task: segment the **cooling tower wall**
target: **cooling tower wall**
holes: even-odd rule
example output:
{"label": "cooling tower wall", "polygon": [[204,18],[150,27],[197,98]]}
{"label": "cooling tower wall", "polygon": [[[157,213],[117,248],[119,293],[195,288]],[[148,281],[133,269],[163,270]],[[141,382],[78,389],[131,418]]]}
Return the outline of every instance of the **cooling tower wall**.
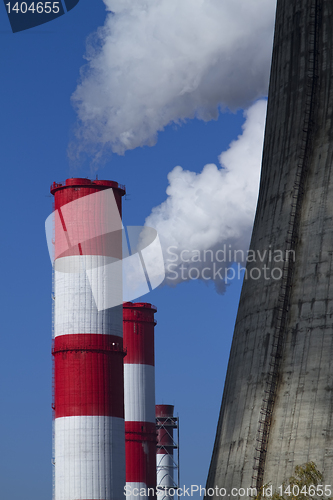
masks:
{"label": "cooling tower wall", "polygon": [[[332,334],[333,320],[332,254],[333,244],[333,133],[332,120],[333,98],[333,6],[331,1],[278,0],[273,54],[259,198],[251,244],[256,260],[248,265],[239,305],[207,487],[247,488],[271,482],[276,487],[292,474],[295,466],[313,460],[324,473],[325,484],[333,484],[333,428],[332,419],[333,397],[333,338]],[[275,278],[265,279],[263,265],[275,270]],[[249,273],[256,267],[261,270],[261,277],[257,272]]]}

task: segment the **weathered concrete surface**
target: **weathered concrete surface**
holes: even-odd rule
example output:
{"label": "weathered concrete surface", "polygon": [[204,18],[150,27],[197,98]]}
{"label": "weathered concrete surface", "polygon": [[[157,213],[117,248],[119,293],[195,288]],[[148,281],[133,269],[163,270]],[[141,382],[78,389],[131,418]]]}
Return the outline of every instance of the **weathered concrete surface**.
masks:
{"label": "weathered concrete surface", "polygon": [[[309,80],[313,67],[311,60],[311,24],[314,4],[318,6],[317,39],[318,80],[316,85],[314,122],[305,191],[302,202],[296,252],[280,373],[265,463],[264,483],[271,482],[277,487],[292,473],[295,465],[313,460],[324,473],[326,484],[333,484],[333,265],[333,177],[332,173],[333,155],[333,0],[278,0],[261,181],[259,198],[251,245],[253,251],[284,250],[289,227],[290,214],[296,170],[302,152]],[[264,398],[277,312],[280,281],[272,279],[266,280],[263,275],[259,280],[244,280],[230,356],[214,449],[206,487],[247,488],[252,484],[253,470],[260,409]],[[263,264],[257,262],[248,265],[248,273],[252,267],[281,267],[281,263],[269,262],[269,253]]]}

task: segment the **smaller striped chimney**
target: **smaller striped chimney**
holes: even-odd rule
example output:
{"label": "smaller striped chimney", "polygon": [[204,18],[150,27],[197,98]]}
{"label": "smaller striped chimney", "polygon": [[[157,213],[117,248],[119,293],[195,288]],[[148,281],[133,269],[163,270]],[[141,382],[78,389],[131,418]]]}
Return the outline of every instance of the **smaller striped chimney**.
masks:
{"label": "smaller striped chimney", "polygon": [[[174,405],[156,405],[156,418],[157,440],[157,492],[157,500],[173,500],[179,484],[179,452],[177,458],[174,456],[174,449],[179,450],[178,446],[179,440],[179,428],[178,417],[173,417],[174,409]],[[177,429],[177,442],[174,438],[174,430]],[[176,470],[178,473],[177,479],[175,481]]]}
{"label": "smaller striped chimney", "polygon": [[149,497],[153,499],[156,488],[156,437],[155,414],[155,379],[154,356],[154,327],[156,323],[153,315],[157,310],[155,306],[148,303],[138,303],[124,302],[123,307],[123,318],[124,346],[127,351],[124,361],[124,387],[125,409],[125,434],[126,456],[126,500],[134,500],[143,496],[147,499],[148,493],[144,494],[150,488]]}

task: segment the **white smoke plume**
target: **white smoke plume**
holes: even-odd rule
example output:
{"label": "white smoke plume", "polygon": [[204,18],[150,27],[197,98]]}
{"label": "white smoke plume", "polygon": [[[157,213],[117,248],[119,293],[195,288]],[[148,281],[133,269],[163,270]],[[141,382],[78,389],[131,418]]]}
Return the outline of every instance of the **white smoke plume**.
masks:
{"label": "white smoke plume", "polygon": [[119,154],[139,146],[154,145],[157,139],[157,133],[170,123],[178,123],[196,117],[206,121],[217,118],[220,109],[246,107],[255,100],[267,94],[276,0],[103,0],[108,11],[105,23],[88,41],[86,58],[88,62],[82,69],[81,80],[71,99],[78,115],[77,140],[72,148],[72,155],[87,152],[95,155],[95,159],[109,149]]}
{"label": "white smoke plume", "polygon": [[213,280],[218,293],[223,293],[233,274],[232,270],[227,271],[233,263],[246,260],[256,207],[258,192],[267,102],[261,99],[253,105],[244,113],[245,119],[242,135],[230,144],[229,149],[219,156],[220,168],[213,164],[206,164],[201,173],[183,170],[179,165],[168,174],[169,185],[167,189],[167,199],[160,205],[154,208],[144,224],[157,230],[163,248],[166,274],[166,284],[173,286],[190,279]]}

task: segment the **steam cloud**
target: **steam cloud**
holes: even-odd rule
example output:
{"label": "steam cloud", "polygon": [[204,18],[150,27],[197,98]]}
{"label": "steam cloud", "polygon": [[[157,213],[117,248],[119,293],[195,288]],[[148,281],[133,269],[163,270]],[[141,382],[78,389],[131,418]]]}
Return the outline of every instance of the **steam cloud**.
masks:
{"label": "steam cloud", "polygon": [[[72,148],[72,154],[78,155],[83,151],[95,155],[95,159],[105,151],[110,149],[119,154],[139,146],[155,144],[158,132],[171,122],[179,122],[195,117],[206,121],[217,118],[219,109],[245,107],[258,98],[267,94],[276,0],[104,0],[108,13],[105,23],[88,41],[86,57],[89,63],[82,69],[81,80],[71,99],[78,115],[77,140]],[[176,169],[170,177],[171,187],[180,171]],[[214,167],[206,167],[202,175],[202,179],[212,171]]]}
{"label": "steam cloud", "polygon": [[[241,252],[246,256],[249,244],[257,201],[266,111],[267,104],[265,100],[259,100],[244,113],[246,119],[243,128],[243,134],[231,143],[228,150],[219,156],[220,168],[213,164],[207,164],[200,173],[185,171],[178,165],[168,175],[169,185],[167,189],[167,200],[154,209],[144,223],[157,230],[163,248],[166,271],[166,284],[174,286],[183,281],[190,279],[214,280],[216,290],[222,294],[226,289],[225,271],[237,260],[242,261]],[[234,250],[240,250],[236,259],[234,259]],[[210,250],[205,258],[204,250]],[[225,261],[221,262],[224,251]],[[230,248],[232,252],[230,260],[229,255]]]}

